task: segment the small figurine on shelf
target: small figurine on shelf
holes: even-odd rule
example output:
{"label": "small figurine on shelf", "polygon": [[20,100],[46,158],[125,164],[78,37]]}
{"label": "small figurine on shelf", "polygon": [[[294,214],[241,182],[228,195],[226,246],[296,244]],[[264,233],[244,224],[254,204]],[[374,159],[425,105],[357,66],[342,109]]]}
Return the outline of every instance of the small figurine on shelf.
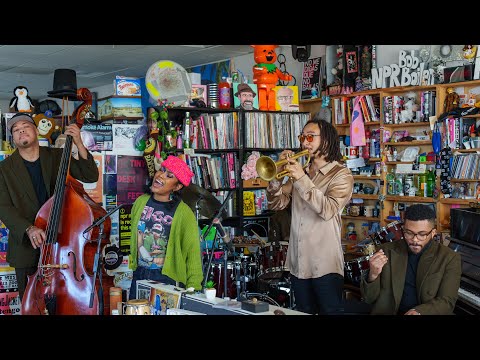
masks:
{"label": "small figurine on shelf", "polygon": [[349,241],[356,242],[357,240],[357,234],[355,230],[355,225],[353,222],[349,222],[347,225],[347,240]]}
{"label": "small figurine on shelf", "polygon": [[262,110],[276,111],[275,102],[275,92],[273,89],[277,84],[279,79],[286,81],[292,80],[292,76],[287,73],[285,73],[276,67],[275,62],[278,59],[275,50],[279,45],[251,45],[254,49],[254,59],[256,63],[253,67],[253,81],[258,87],[259,109]]}
{"label": "small figurine on shelf", "polygon": [[416,117],[416,111],[418,110],[418,106],[415,102],[416,98],[416,93],[412,91],[413,92],[408,92],[406,95],[407,100],[404,105],[404,110],[402,110],[400,114],[401,120],[403,122],[413,122],[413,121]]}
{"label": "small figurine on shelf", "polygon": [[447,113],[458,107],[459,103],[459,95],[455,92],[453,87],[449,87],[448,89],[447,87],[447,95],[444,102],[444,112]]}

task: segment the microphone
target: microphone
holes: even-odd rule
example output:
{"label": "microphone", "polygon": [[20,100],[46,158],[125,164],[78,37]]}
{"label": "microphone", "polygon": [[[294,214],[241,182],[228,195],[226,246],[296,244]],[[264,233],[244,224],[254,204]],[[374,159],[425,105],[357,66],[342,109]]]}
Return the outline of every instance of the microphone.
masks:
{"label": "microphone", "polygon": [[90,230],[104,222],[104,221],[116,211],[126,204],[121,204],[119,205],[105,214],[104,216],[100,218],[95,220],[93,224],[86,228],[83,233],[84,234],[90,231]]}
{"label": "microphone", "polygon": [[232,244],[231,243],[230,238],[226,232],[222,224],[221,223],[219,218],[214,218],[212,222],[216,229],[217,229],[219,236],[226,245],[230,250],[232,248]]}

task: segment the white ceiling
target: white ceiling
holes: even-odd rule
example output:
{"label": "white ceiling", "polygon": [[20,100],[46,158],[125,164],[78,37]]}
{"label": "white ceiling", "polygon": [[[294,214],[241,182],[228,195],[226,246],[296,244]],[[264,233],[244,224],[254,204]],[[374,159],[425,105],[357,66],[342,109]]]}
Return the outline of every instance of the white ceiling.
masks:
{"label": "white ceiling", "polygon": [[30,98],[39,100],[48,97],[47,91],[53,90],[53,78],[55,69],[66,68],[75,70],[77,75],[77,88],[85,87],[90,89],[113,83],[114,75],[144,77],[150,65],[159,60],[171,60],[186,68],[219,61],[251,53],[254,49],[247,45],[0,45],[0,99],[10,99],[14,96],[13,89],[17,86],[27,86]]}

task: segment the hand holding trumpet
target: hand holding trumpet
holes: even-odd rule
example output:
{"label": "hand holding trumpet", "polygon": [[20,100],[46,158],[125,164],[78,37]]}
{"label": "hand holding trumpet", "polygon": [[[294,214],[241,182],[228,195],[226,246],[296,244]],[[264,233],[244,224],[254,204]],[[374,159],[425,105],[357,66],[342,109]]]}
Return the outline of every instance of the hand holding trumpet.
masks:
{"label": "hand holding trumpet", "polygon": [[286,159],[288,160],[288,164],[287,165],[286,164],[284,169],[289,173],[289,177],[296,181],[298,180],[305,175],[305,173],[303,167],[296,160],[289,157]]}

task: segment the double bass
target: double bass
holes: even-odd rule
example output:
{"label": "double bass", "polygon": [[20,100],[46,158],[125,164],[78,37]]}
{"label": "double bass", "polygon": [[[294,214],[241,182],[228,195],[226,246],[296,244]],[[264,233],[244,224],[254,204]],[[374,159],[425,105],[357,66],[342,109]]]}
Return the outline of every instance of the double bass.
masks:
{"label": "double bass", "polygon": [[[108,286],[114,286],[111,277],[103,276],[98,261],[93,261],[100,241],[104,245],[108,243],[111,226],[111,220],[107,217],[101,228],[95,227],[84,235],[83,233],[95,220],[104,216],[107,212],[89,197],[81,183],[69,174],[69,167],[73,140],[72,136],[67,136],[56,181],[54,194],[38,211],[34,224],[46,232],[46,239],[41,246],[37,271],[29,277],[22,302],[21,310],[23,315],[86,315],[109,314]],[[77,90],[77,97],[84,101],[72,114],[72,118],[80,128],[90,111],[92,97],[89,89],[81,88]]]}

